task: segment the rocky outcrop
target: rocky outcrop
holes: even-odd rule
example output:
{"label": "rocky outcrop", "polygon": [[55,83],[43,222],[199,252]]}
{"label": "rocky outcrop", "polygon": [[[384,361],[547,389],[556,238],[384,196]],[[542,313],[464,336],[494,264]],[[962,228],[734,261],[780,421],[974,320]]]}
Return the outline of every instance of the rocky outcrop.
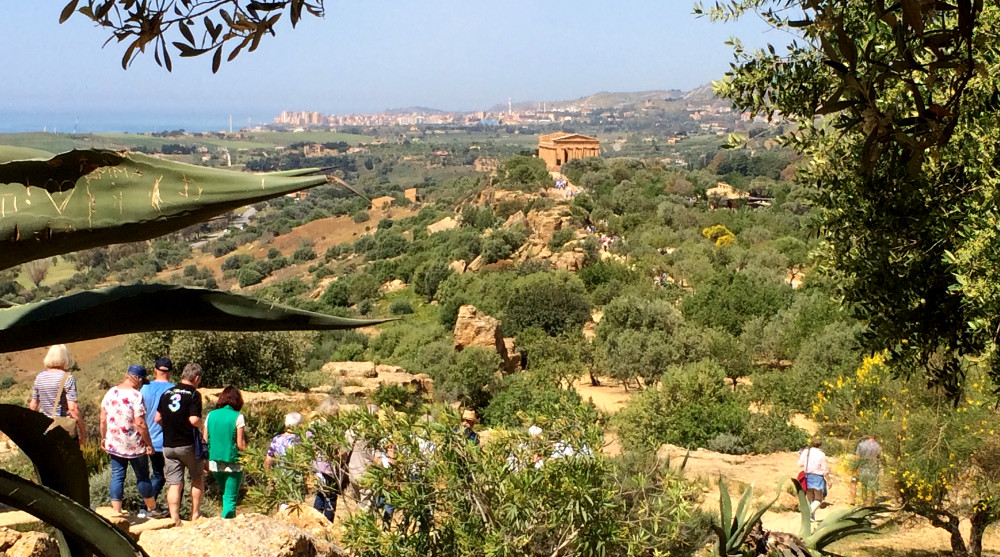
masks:
{"label": "rocky outcrop", "polygon": [[469,305],[464,305],[460,307],[454,331],[454,346],[456,350],[460,351],[468,347],[480,347],[495,351],[502,359],[505,371],[512,372],[520,367],[520,353],[515,357],[509,352],[503,335],[500,321],[493,317],[479,312],[475,306]]}
{"label": "rocky outcrop", "polygon": [[512,229],[518,227],[527,227],[527,219],[522,211],[518,211],[514,213],[503,223],[502,228],[507,229]]}
{"label": "rocky outcrop", "polygon": [[293,505],[285,505],[275,514],[275,518],[281,521],[304,530],[314,536],[321,539],[333,539],[334,528],[332,523],[325,518],[323,514],[311,507],[303,504],[295,504]]}
{"label": "rocky outcrop", "polygon": [[532,231],[533,237],[541,239],[547,242],[555,232],[561,230],[562,228],[570,225],[570,215],[565,207],[555,207],[542,210],[533,209],[527,213],[525,218],[528,228]]}
{"label": "rocky outcrop", "polygon": [[380,292],[385,293],[390,293],[399,291],[404,289],[408,286],[405,282],[399,279],[395,279],[383,283],[380,287]]}
{"label": "rocky outcrop", "polygon": [[449,266],[455,273],[459,274],[463,274],[466,269],[466,263],[463,259],[450,262]]}
{"label": "rocky outcrop", "polygon": [[183,556],[202,557],[346,557],[347,553],[340,548],[311,534],[304,529],[268,516],[252,513],[239,515],[232,519],[212,518],[181,528],[144,532],[139,539],[139,545],[152,557],[179,557]]}
{"label": "rocky outcrop", "polygon": [[324,372],[348,378],[374,378],[378,377],[378,373],[375,362],[351,362],[329,362],[323,365],[322,370]]}
{"label": "rocky outcrop", "polygon": [[[433,394],[434,383],[428,374],[412,374],[399,366],[376,364],[372,362],[329,362],[323,365],[322,371],[331,375],[351,380],[351,385],[342,387],[342,392],[348,396],[363,398],[371,394],[381,385],[402,385],[411,387],[418,393]],[[332,387],[328,385],[321,388],[322,392],[328,392]]]}
{"label": "rocky outcrop", "polygon": [[6,528],[0,528],[0,554],[19,557],[59,557],[60,553],[56,540],[46,533],[30,531],[25,533]]}
{"label": "rocky outcrop", "polygon": [[449,216],[427,226],[427,233],[431,234],[442,231],[457,228],[459,225],[458,221],[454,218]]}

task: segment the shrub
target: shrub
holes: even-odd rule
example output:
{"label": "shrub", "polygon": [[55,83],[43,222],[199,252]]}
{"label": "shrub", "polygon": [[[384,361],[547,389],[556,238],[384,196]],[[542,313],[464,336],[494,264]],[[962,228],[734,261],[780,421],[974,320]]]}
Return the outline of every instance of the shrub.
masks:
{"label": "shrub", "polygon": [[454,271],[445,261],[439,260],[435,260],[426,263],[417,268],[413,275],[412,280],[415,292],[426,297],[428,301],[433,300],[438,290],[440,283],[447,279]]}
{"label": "shrub", "polygon": [[360,343],[351,342],[351,343],[342,344],[336,348],[330,357],[330,361],[362,361],[364,358],[364,353],[365,347]]}
{"label": "shrub", "polygon": [[238,277],[239,285],[242,288],[260,283],[266,276],[254,269],[248,268],[240,270]]}
{"label": "shrub", "polygon": [[536,191],[551,184],[552,180],[547,170],[545,162],[538,158],[529,156],[516,155],[503,161],[497,172],[497,180],[500,187],[518,189],[530,192]]}
{"label": "shrub", "polygon": [[303,246],[295,250],[291,258],[293,262],[300,263],[316,259],[317,255],[312,247],[307,246]]}
{"label": "shrub", "polygon": [[524,242],[526,238],[524,232],[518,229],[497,229],[489,236],[483,239],[482,244],[482,255],[484,263],[488,264],[496,262],[500,260],[509,258]]}
{"label": "shrub", "polygon": [[548,243],[548,246],[551,251],[557,251],[574,237],[574,232],[572,228],[563,228],[554,232]]}
{"label": "shrub", "polygon": [[366,222],[370,220],[370,216],[367,210],[359,210],[352,215],[352,220],[356,223],[361,223]]}
{"label": "shrub", "polygon": [[745,402],[741,400],[727,387],[724,371],[712,361],[704,360],[687,366],[671,366],[664,375],[659,387],[651,387],[633,397],[614,418],[623,446],[630,450],[656,450],[661,444],[666,443],[688,447],[705,447],[710,440],[724,433],[740,437],[750,414]]}
{"label": "shrub", "polygon": [[416,414],[423,410],[425,401],[423,396],[412,388],[404,385],[394,384],[380,384],[371,396],[373,402],[383,408],[391,408],[397,411],[404,412],[410,414]]}
{"label": "shrub", "polygon": [[511,290],[506,304],[504,325],[506,334],[516,334],[527,327],[537,327],[554,336],[581,326],[591,317],[589,304],[586,299],[583,284],[576,276],[564,270],[550,273],[536,273],[517,278],[511,286]]}
{"label": "shrub", "polygon": [[244,254],[237,255],[231,256],[226,259],[221,266],[221,270],[225,271],[228,270],[237,270],[241,268],[245,265],[255,260],[252,255]]}
{"label": "shrub", "polygon": [[394,300],[390,305],[389,310],[392,315],[399,315],[412,314],[414,311],[409,301],[404,299]]}
{"label": "shrub", "polygon": [[452,364],[440,371],[433,370],[432,378],[434,379],[435,395],[460,402],[467,407],[477,409],[486,407],[498,385],[497,373],[501,365],[500,356],[494,351],[476,347],[468,347],[458,354]]}
{"label": "shrub", "polygon": [[726,454],[739,455],[745,454],[749,451],[742,445],[742,439],[738,436],[727,433],[722,433],[708,441],[706,448],[712,451]]}
{"label": "shrub", "polygon": [[319,299],[319,302],[329,307],[347,307],[349,304],[349,292],[346,278],[343,277],[330,283]]}
{"label": "shrub", "polygon": [[127,336],[127,354],[132,361],[150,362],[161,356],[169,356],[173,361],[176,369],[182,369],[186,363],[198,362],[206,370],[201,384],[205,387],[220,387],[232,384],[244,389],[269,384],[290,388],[298,385],[297,373],[304,367],[303,350],[308,343],[303,333],[272,332],[242,333],[207,331],[168,331],[155,333],[142,333]]}
{"label": "shrub", "polygon": [[597,422],[597,413],[592,404],[584,403],[575,390],[562,389],[540,379],[536,374],[529,372],[511,374],[504,378],[498,387],[498,391],[493,397],[483,413],[483,423],[490,427],[500,427],[517,428],[525,425],[525,420],[530,423],[536,423],[541,418],[551,418],[569,413],[572,407],[584,406],[592,417],[591,422]]}

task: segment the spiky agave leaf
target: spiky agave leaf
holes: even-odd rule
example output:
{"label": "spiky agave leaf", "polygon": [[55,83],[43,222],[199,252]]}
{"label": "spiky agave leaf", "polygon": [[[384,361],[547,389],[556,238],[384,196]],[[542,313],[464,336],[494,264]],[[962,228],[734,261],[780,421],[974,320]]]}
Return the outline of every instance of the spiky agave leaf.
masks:
{"label": "spiky agave leaf", "polygon": [[[52,489],[31,482],[13,474],[0,470],[0,503],[26,511],[77,540],[87,550],[99,555],[130,556],[147,556],[145,552],[123,532],[86,507]],[[71,555],[84,555],[78,552]]]}
{"label": "spiky agave leaf", "polygon": [[283,195],[287,193],[328,183],[327,176],[302,175],[316,169],[270,174],[252,174],[184,164],[137,153],[102,150],[75,150],[45,159],[11,160],[11,153],[24,155],[22,148],[0,148],[0,169],[0,240],[5,244],[0,252],[0,269],[37,259],[98,246],[151,239],[186,227],[239,207]]}
{"label": "spiky agave leaf", "polygon": [[[31,461],[42,485],[72,499],[85,509],[90,507],[89,481],[85,462],[76,440],[69,437],[65,430],[53,426],[53,421],[44,415],[20,406],[2,404],[0,408],[0,431],[7,435]],[[88,546],[75,531],[61,531],[60,541],[73,556],[89,555]]]}
{"label": "spiky agave leaf", "polygon": [[54,344],[93,339],[122,334],[166,330],[264,331],[352,329],[384,323],[392,319],[349,319],[272,304],[248,297],[221,291],[161,284],[141,284],[126,286],[117,286],[82,292],[50,300],[0,310],[0,353]]}

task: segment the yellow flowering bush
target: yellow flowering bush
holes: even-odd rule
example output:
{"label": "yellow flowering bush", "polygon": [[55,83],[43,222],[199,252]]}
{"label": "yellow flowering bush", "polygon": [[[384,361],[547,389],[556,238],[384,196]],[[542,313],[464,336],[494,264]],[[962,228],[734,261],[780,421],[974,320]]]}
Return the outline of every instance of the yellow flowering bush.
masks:
{"label": "yellow flowering bush", "polygon": [[928,388],[922,381],[892,377],[882,354],[866,357],[855,373],[840,376],[826,383],[814,399],[811,412],[826,434],[857,440],[868,434],[875,435],[883,450],[882,487],[908,511],[929,518],[937,526],[956,533],[961,518],[983,526],[973,530],[972,538],[980,537],[985,526],[1000,519],[1000,470],[1000,415],[995,406],[995,387],[983,370],[969,366],[962,396],[957,402],[949,400],[942,391]]}

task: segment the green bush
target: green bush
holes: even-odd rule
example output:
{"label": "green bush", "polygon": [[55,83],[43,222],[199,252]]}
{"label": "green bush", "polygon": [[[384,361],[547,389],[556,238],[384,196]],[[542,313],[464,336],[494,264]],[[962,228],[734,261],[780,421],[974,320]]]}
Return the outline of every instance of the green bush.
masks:
{"label": "green bush", "polygon": [[225,271],[228,270],[237,270],[241,268],[245,265],[255,260],[252,255],[244,254],[239,254],[237,255],[231,256],[226,259],[221,266],[221,270]]}
{"label": "green bush", "polygon": [[483,423],[490,427],[498,427],[517,428],[525,425],[525,418],[532,424],[545,419],[549,419],[569,413],[573,407],[584,406],[592,419],[588,420],[592,423],[597,421],[597,413],[592,404],[584,403],[575,390],[560,388],[542,380],[530,372],[510,374],[503,379],[498,387],[498,391],[492,398],[483,413]]}
{"label": "green bush", "polygon": [[491,235],[483,239],[482,244],[482,255],[484,263],[489,264],[508,258],[525,242],[526,238],[524,232],[519,229],[495,229]]}
{"label": "green bush", "polygon": [[728,388],[724,371],[716,364],[708,360],[685,366],[672,366],[664,375],[659,387],[650,387],[632,398],[614,418],[623,446],[629,450],[656,450],[661,444],[666,443],[692,448],[706,447],[710,440],[724,433],[739,437],[750,417],[746,402],[738,397]]}
{"label": "green bush", "polygon": [[404,299],[400,299],[392,302],[389,307],[389,310],[392,315],[401,315],[412,314],[414,311],[409,301]]}
{"label": "green bush", "polygon": [[494,351],[476,347],[469,347],[459,353],[452,364],[440,370],[430,370],[436,396],[460,402],[467,407],[477,409],[485,408],[490,401],[499,383],[497,375],[501,365],[500,356]]}
{"label": "green bush", "polygon": [[320,303],[329,307],[345,307],[349,306],[349,289],[346,278],[342,277],[331,282],[319,299]]}
{"label": "green bush", "polygon": [[574,232],[572,228],[563,228],[554,232],[548,243],[549,249],[554,252],[557,251],[574,237]]}
{"label": "green bush", "polygon": [[412,277],[412,281],[415,293],[425,296],[428,301],[433,300],[437,292],[440,283],[447,279],[454,271],[447,262],[440,260],[434,260],[426,263],[417,268]]}
{"label": "green bush", "polygon": [[404,385],[394,384],[380,384],[371,396],[373,402],[381,408],[391,408],[397,411],[404,412],[410,414],[417,414],[423,410],[425,403],[424,397],[412,388]]}
{"label": "green bush", "polygon": [[162,356],[171,357],[176,369],[183,369],[184,365],[192,362],[199,363],[204,369],[202,385],[206,387],[221,387],[232,384],[242,388],[254,388],[265,385],[274,385],[291,389],[299,384],[298,374],[304,365],[304,347],[309,343],[306,333],[271,332],[245,333],[207,331],[167,331],[163,332],[134,334],[127,337],[127,353],[131,361],[151,362]]}
{"label": "green bush", "polygon": [[260,283],[265,277],[265,275],[252,268],[245,268],[240,270],[238,277],[239,285],[242,288]]}
{"label": "green bush", "polygon": [[586,298],[584,286],[576,276],[565,271],[558,271],[547,273],[536,273],[517,278],[512,284],[505,308],[505,333],[515,335],[520,331],[529,327],[537,327],[554,336],[566,331],[570,331],[583,325],[591,316],[589,303]]}
{"label": "green bush", "polygon": [[509,189],[517,189],[530,192],[537,191],[552,184],[552,180],[544,161],[536,157],[516,155],[503,161],[498,169],[496,177],[499,187]]}
{"label": "green bush", "polygon": [[362,344],[353,342],[351,343],[342,344],[333,351],[330,357],[330,361],[363,361],[365,348]]}
{"label": "green bush", "polygon": [[370,216],[367,210],[359,210],[352,215],[352,218],[355,223],[361,223],[366,222],[370,220]]}
{"label": "green bush", "polygon": [[313,260],[317,258],[317,255],[311,246],[302,246],[294,251],[291,258],[293,262],[300,263]]}

